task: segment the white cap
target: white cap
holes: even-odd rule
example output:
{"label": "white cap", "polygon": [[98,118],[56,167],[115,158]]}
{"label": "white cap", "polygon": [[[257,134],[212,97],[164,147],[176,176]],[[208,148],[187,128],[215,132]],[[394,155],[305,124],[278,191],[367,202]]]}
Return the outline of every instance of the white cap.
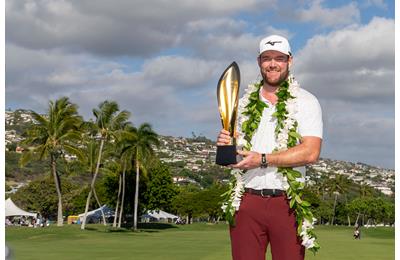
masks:
{"label": "white cap", "polygon": [[287,39],[281,36],[277,35],[271,35],[261,40],[260,45],[260,50],[259,54],[269,50],[274,50],[290,56],[292,55],[291,52],[289,43]]}

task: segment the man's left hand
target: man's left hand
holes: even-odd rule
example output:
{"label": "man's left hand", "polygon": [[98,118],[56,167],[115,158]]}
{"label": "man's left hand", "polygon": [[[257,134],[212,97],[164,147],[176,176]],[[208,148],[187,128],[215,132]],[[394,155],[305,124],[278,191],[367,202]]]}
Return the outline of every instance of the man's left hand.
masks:
{"label": "man's left hand", "polygon": [[248,170],[260,167],[261,161],[261,154],[256,152],[250,151],[244,151],[238,150],[237,153],[242,156],[243,156],[243,160],[242,160],[238,163],[234,165],[229,165],[233,168],[241,169],[244,170]]}

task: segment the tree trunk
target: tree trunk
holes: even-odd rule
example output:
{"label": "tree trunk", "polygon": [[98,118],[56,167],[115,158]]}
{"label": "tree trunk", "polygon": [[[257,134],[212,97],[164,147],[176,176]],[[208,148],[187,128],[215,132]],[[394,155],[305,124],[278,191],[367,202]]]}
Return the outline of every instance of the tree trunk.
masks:
{"label": "tree trunk", "polygon": [[137,217],[138,205],[139,187],[139,168],[138,154],[136,154],[136,186],[135,193],[134,210],[134,231],[137,231]]}
{"label": "tree trunk", "polygon": [[81,224],[81,228],[82,230],[85,229],[86,220],[89,206],[90,201],[92,194],[92,189],[90,189],[89,192],[86,203],[85,208],[85,210],[82,223]]}
{"label": "tree trunk", "polygon": [[120,173],[119,175],[119,187],[118,191],[116,207],[114,217],[113,223],[113,227],[117,227],[118,210],[120,197],[122,184],[121,185],[122,180],[121,180],[122,178]]}
{"label": "tree trunk", "polygon": [[119,217],[118,228],[121,228],[122,217],[123,213],[124,206],[125,192],[125,179],[126,167],[126,163],[124,163],[124,167],[122,177],[122,193],[121,202],[121,206],[119,214]]}
{"label": "tree trunk", "polygon": [[91,186],[87,199],[86,203],[84,216],[83,219],[81,226],[81,229],[85,229],[86,220],[89,206],[93,188],[99,171],[100,164],[102,153],[103,148],[104,144],[104,140],[102,137],[100,145],[98,158],[96,168],[95,173],[92,179]]}
{"label": "tree trunk", "polygon": [[366,226],[367,226],[368,229],[370,225],[369,226],[370,220],[370,218],[368,218]]}
{"label": "tree trunk", "polygon": [[56,161],[53,154],[52,156],[51,154],[51,161],[52,171],[56,188],[57,193],[58,197],[58,205],[57,222],[57,226],[63,226],[63,219],[62,202],[62,198],[60,180],[56,170]]}
{"label": "tree trunk", "polygon": [[[350,217],[348,212],[347,212],[348,226],[350,227],[351,226],[351,222]],[[347,196],[345,193],[345,200],[347,206],[348,203]]]}
{"label": "tree trunk", "polygon": [[93,187],[93,194],[97,203],[99,206],[102,214],[103,222],[104,226],[108,225],[107,224],[104,212],[102,206],[103,205],[101,205],[95,190],[95,187]]}
{"label": "tree trunk", "polygon": [[360,214],[360,212],[359,212],[356,219],[355,224],[355,226],[358,226],[358,222]]}
{"label": "tree trunk", "polygon": [[333,225],[335,216],[335,211],[337,200],[337,194],[335,194],[335,198],[333,210],[333,214],[332,218],[331,225]]}

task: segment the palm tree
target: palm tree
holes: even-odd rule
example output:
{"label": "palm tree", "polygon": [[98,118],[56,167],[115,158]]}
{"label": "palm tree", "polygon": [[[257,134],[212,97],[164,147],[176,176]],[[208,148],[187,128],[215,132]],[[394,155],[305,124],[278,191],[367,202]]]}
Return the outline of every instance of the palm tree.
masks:
{"label": "palm tree", "polygon": [[121,142],[120,141],[121,153],[121,164],[123,165],[122,178],[121,176],[122,184],[122,189],[121,206],[119,214],[118,228],[120,228],[121,227],[122,215],[124,207],[125,195],[125,186],[126,180],[125,175],[126,171],[131,169],[132,167],[132,159],[133,155],[132,153],[134,150],[135,145],[135,141],[137,138],[136,134],[135,129],[132,125],[128,124],[129,125],[126,125],[123,132],[119,135]]}
{"label": "palm tree", "polygon": [[36,122],[26,133],[27,137],[23,143],[31,147],[21,156],[20,165],[25,165],[31,160],[36,157],[40,160],[46,158],[50,158],[51,171],[54,178],[58,199],[57,227],[63,225],[62,197],[59,173],[57,171],[57,161],[65,152],[76,155],[80,158],[82,158],[82,154],[74,141],[79,141],[81,137],[80,127],[83,119],[78,114],[77,110],[78,108],[76,104],[72,104],[67,97],[62,97],[54,102],[50,100],[48,110],[46,115],[41,115],[35,112],[32,112],[32,116]]}
{"label": "palm tree", "polygon": [[97,136],[100,141],[100,143],[98,155],[95,172],[92,179],[91,183],[91,187],[87,199],[85,209],[84,217],[81,225],[81,229],[85,229],[86,220],[90,202],[92,194],[95,188],[95,183],[99,170],[102,157],[103,148],[105,143],[109,141],[111,137],[115,137],[115,136],[123,127],[127,122],[127,120],[131,114],[127,111],[122,111],[118,113],[119,107],[117,103],[113,101],[107,101],[107,100],[101,103],[100,102],[98,109],[93,109],[93,113],[96,119],[96,125],[99,132]]}
{"label": "palm tree", "polygon": [[[84,156],[83,160],[81,160],[81,163],[85,166],[86,170],[86,172],[89,172],[91,177],[93,178],[96,168],[96,159],[98,156],[98,144],[90,134],[89,135],[85,135],[84,140],[85,140],[82,149]],[[96,192],[94,188],[93,190],[93,194],[98,206],[101,208],[101,204]],[[104,225],[106,225],[106,222],[105,215],[102,209],[101,210]],[[86,128],[91,125],[92,126],[94,126],[87,122],[84,123]]]}
{"label": "palm tree", "polygon": [[337,200],[339,195],[347,193],[347,192],[349,188],[349,181],[347,177],[347,176],[339,174],[335,174],[334,178],[328,180],[328,191],[330,195],[335,195],[335,199],[334,203],[332,220],[331,221],[331,225],[333,225],[334,221],[336,208]]}
{"label": "palm tree", "polygon": [[[358,185],[358,191],[361,199],[368,198],[368,197],[372,197],[374,194],[374,189],[368,185],[364,183],[362,183]],[[362,215],[364,219],[364,213],[361,213],[360,210],[357,214],[357,219],[356,217],[355,225],[358,225],[358,221],[361,214]]]}
{"label": "palm tree", "polygon": [[[121,187],[122,189],[121,202],[120,210],[119,211],[118,224],[118,228],[122,227],[121,226],[123,212],[125,199],[125,194],[126,188],[125,190],[126,176],[125,178],[126,171],[130,169],[131,167],[130,158],[128,157],[124,154],[122,154],[121,157],[122,171],[122,176],[120,175],[119,191],[118,194],[120,194]],[[117,210],[115,214],[116,216],[117,214]],[[122,187],[121,186],[121,181],[122,183]]]}
{"label": "palm tree", "polygon": [[361,198],[366,197],[374,196],[373,195],[374,193],[374,189],[370,186],[364,183],[361,183],[359,186],[359,193]]}
{"label": "palm tree", "polygon": [[103,170],[106,173],[110,175],[115,175],[113,174],[117,173],[119,181],[119,185],[117,196],[115,211],[113,223],[113,227],[117,227],[117,225],[118,213],[120,209],[120,204],[119,206],[122,188],[122,180],[121,167],[123,167],[121,162],[118,160],[116,160],[112,159],[111,161],[107,162]]}
{"label": "palm tree", "polygon": [[322,201],[326,200],[325,199],[325,196],[328,190],[330,179],[327,178],[323,176],[321,179],[320,183],[317,186],[317,192],[318,196],[322,195]]}
{"label": "palm tree", "polygon": [[[133,141],[135,137],[133,130],[133,126],[130,124],[126,124],[124,128],[120,133],[116,135],[118,141],[116,145],[117,151],[114,151],[113,156],[117,159],[111,163],[112,167],[111,171],[118,172],[119,182],[119,186],[118,190],[114,221],[113,223],[113,227],[117,227],[117,218],[118,220],[118,228],[121,228],[122,216],[124,207],[125,195],[125,187],[126,179],[125,177],[126,171],[130,170],[132,166],[131,160],[132,156],[132,147]],[[119,205],[120,199],[121,197],[121,205]]]}
{"label": "palm tree", "polygon": [[140,169],[144,168],[146,160],[150,158],[154,155],[154,151],[152,147],[154,145],[158,146],[159,144],[158,136],[152,129],[151,124],[145,123],[136,128],[135,127],[132,129],[133,137],[133,141],[129,150],[131,150],[135,162],[136,170],[135,195],[134,200],[134,230],[137,231],[137,218],[139,190],[139,183]]}

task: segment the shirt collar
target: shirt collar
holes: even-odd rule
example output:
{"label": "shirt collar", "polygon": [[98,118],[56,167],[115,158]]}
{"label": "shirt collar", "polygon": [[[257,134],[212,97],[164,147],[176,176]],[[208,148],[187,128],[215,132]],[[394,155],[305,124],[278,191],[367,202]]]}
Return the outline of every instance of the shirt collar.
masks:
{"label": "shirt collar", "polygon": [[263,101],[263,102],[268,104],[272,106],[274,106],[270,101],[263,97],[261,93],[262,89],[262,86],[259,91],[259,96],[261,101]]}

